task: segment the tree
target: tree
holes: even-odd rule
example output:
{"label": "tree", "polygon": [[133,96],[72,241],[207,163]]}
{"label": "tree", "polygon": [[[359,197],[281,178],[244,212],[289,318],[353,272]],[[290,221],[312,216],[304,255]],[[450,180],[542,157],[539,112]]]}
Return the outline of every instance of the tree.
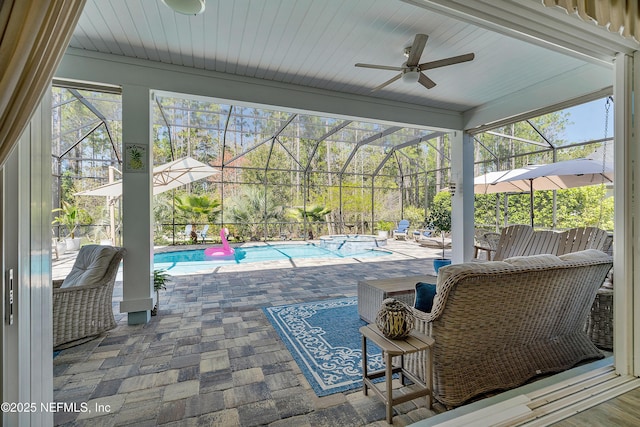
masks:
{"label": "tree", "polygon": [[329,209],[323,206],[315,205],[307,205],[306,209],[302,207],[296,207],[289,209],[288,216],[299,221],[304,221],[305,217],[308,222],[324,222],[327,214],[331,213],[331,209]]}
{"label": "tree", "polygon": [[[299,222],[304,224],[305,222],[311,225],[321,222],[325,222],[326,216],[331,213],[331,209],[318,205],[308,205],[305,207],[295,207],[288,210],[286,215],[291,218]],[[304,233],[307,234],[307,232],[312,233],[311,229],[310,231],[305,230]]]}
{"label": "tree", "polygon": [[279,220],[282,216],[283,210],[282,205],[277,204],[263,188],[251,187],[243,187],[244,193],[238,197],[232,203],[229,210],[224,211],[227,218],[227,222],[235,222],[238,232],[243,236],[249,235],[251,240],[259,240],[260,232],[270,221]]}
{"label": "tree", "polygon": [[220,211],[220,202],[212,199],[206,195],[191,195],[187,194],[182,196],[175,196],[175,207],[184,213],[188,222],[196,223],[209,222],[214,222]]}
{"label": "tree", "polygon": [[428,228],[434,229],[436,232],[440,233],[442,240],[442,257],[444,260],[445,254],[445,246],[444,242],[445,234],[451,231],[451,194],[447,191],[442,191],[436,195],[425,219]]}

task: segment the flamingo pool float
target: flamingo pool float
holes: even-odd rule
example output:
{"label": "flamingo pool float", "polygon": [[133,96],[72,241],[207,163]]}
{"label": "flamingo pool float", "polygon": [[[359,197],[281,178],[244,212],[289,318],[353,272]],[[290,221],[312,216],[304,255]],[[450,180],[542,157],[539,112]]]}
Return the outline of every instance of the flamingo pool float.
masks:
{"label": "flamingo pool float", "polygon": [[222,248],[218,247],[212,247],[205,249],[205,256],[214,258],[225,259],[235,259],[235,250],[229,246],[226,236],[228,232],[227,228],[222,228],[220,232],[220,236],[222,241]]}

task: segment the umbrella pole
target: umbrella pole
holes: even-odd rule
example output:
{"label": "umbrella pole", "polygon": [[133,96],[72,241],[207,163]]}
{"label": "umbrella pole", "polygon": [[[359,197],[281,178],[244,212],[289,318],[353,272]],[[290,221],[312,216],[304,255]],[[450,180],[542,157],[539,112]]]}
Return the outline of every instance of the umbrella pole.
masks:
{"label": "umbrella pole", "polygon": [[530,211],[531,227],[535,226],[534,225],[534,200],[533,183],[533,179],[530,179]]}

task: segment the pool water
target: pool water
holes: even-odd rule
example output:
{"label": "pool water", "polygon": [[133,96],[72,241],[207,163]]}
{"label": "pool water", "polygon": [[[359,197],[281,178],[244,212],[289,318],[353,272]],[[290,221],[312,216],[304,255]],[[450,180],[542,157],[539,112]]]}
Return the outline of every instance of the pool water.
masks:
{"label": "pool water", "polygon": [[217,259],[205,256],[204,249],[158,253],[154,255],[154,269],[165,269],[169,273],[174,275],[191,273],[202,270],[213,269],[220,266],[246,263],[295,259],[324,258],[356,258],[375,257],[389,255],[390,252],[378,250],[365,249],[355,252],[343,252],[320,247],[313,244],[288,244],[286,245],[271,245],[240,248],[235,248],[235,259]]}

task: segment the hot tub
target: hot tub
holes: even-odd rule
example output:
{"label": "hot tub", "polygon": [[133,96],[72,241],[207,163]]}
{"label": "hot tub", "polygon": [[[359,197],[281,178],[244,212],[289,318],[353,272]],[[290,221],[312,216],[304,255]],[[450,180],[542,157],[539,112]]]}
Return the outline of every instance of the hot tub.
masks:
{"label": "hot tub", "polygon": [[339,251],[343,253],[354,253],[369,250],[386,245],[387,239],[372,235],[356,235],[342,234],[340,235],[329,235],[320,237],[320,246],[333,251]]}

